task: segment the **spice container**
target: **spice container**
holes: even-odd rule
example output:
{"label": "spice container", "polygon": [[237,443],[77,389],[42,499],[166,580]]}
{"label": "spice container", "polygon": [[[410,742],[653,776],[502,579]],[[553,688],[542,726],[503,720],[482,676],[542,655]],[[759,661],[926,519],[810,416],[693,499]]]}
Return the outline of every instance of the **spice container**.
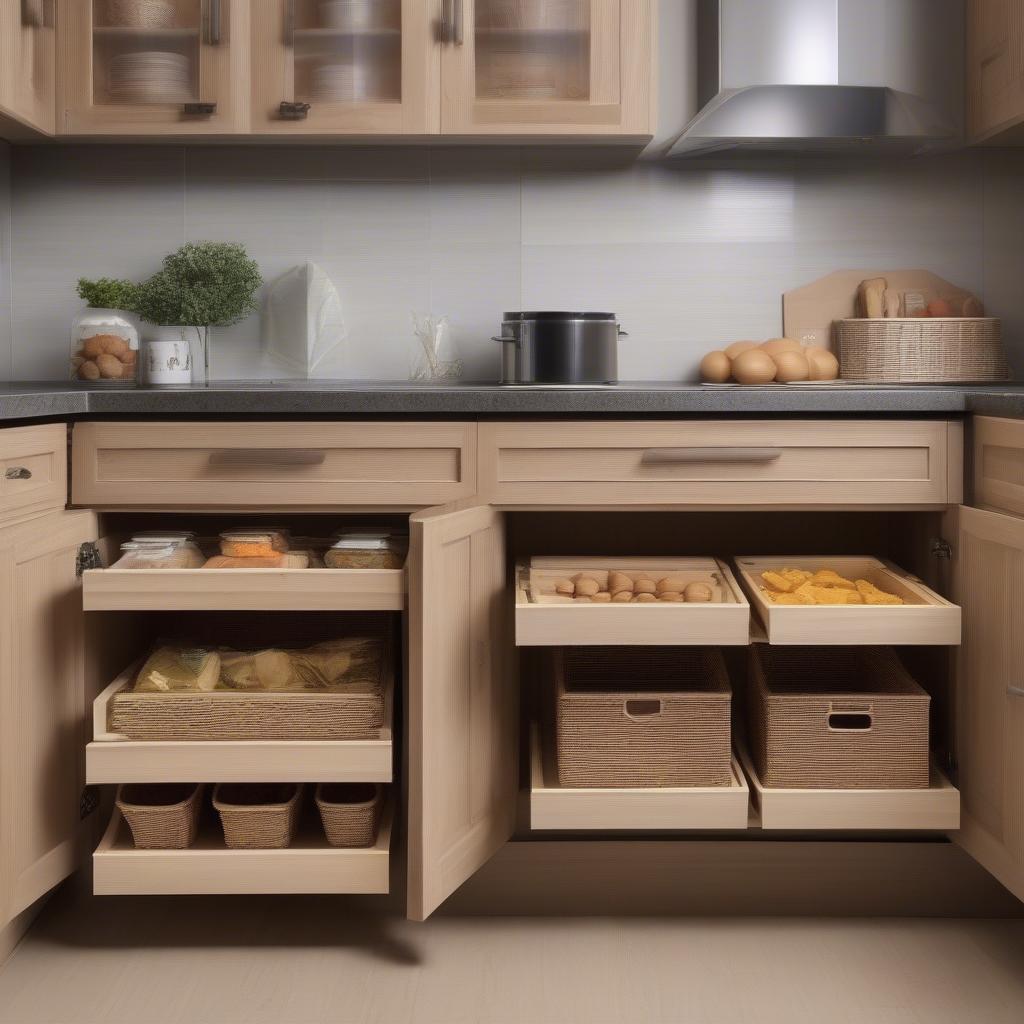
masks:
{"label": "spice container", "polygon": [[121,544],[121,558],[111,567],[117,569],[191,569],[203,567],[204,557],[198,547],[190,541],[175,543],[170,543],[163,541],[140,541],[134,540]]}
{"label": "spice container", "polygon": [[139,337],[136,328],[124,314],[116,310],[89,307],[83,310],[74,320],[71,333],[70,362],[70,379],[93,386],[136,386],[138,382],[138,367]]}
{"label": "spice container", "polygon": [[376,532],[340,532],[333,546],[325,553],[324,561],[327,568],[361,569],[402,569],[405,559],[405,545],[404,538],[385,531]]}
{"label": "spice container", "polygon": [[235,558],[246,558],[251,557],[272,558],[277,554],[289,551],[289,541],[287,531],[278,529],[261,528],[263,529],[236,529],[220,533],[220,546],[222,555]]}

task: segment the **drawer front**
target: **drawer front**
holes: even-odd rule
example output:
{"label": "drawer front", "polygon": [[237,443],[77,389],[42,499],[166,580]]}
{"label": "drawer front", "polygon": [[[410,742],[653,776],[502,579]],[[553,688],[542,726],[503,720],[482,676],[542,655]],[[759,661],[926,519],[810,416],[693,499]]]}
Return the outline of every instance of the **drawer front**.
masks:
{"label": "drawer front", "polygon": [[387,423],[259,423],[88,423],[75,425],[73,436],[72,496],[74,504],[99,507],[222,508],[327,508],[378,506],[412,508],[447,502],[476,493],[476,424],[464,423],[391,422]]}
{"label": "drawer front", "polygon": [[1024,420],[1018,420],[992,417],[975,417],[973,421],[973,504],[982,507],[1018,516],[1024,516]]}
{"label": "drawer front", "polygon": [[836,505],[845,506],[944,505],[959,501],[962,490],[962,428],[960,423],[941,421],[727,421],[674,422],[540,422],[480,424],[480,477],[482,493],[494,504],[509,506],[660,506]]}
{"label": "drawer front", "polygon": [[0,523],[7,525],[47,512],[63,508],[67,499],[67,429],[64,423],[36,426],[0,429]]}

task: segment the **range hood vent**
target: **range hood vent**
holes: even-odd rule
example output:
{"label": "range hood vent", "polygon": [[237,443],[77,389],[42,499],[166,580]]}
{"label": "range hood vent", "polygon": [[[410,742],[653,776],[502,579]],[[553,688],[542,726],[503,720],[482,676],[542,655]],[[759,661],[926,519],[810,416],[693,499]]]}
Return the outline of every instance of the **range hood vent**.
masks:
{"label": "range hood vent", "polygon": [[669,149],[670,156],[740,149],[914,153],[953,146],[962,133],[962,105],[964,13],[962,0],[698,0],[698,96],[701,109]]}

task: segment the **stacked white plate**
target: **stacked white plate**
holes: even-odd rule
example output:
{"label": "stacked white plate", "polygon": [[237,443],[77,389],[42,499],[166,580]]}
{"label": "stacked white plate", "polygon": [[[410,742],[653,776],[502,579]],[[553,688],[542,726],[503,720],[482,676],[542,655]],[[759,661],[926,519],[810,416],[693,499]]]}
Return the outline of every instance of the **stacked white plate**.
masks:
{"label": "stacked white plate", "polygon": [[376,90],[376,76],[372,65],[366,62],[353,61],[345,63],[325,64],[318,67],[313,71],[312,91],[316,98],[328,102],[346,103],[364,101],[374,97]]}
{"label": "stacked white plate", "polygon": [[111,99],[124,102],[147,103],[184,103],[192,99],[191,78],[191,60],[183,54],[159,51],[142,51],[115,55],[109,62],[108,75],[108,88]]}
{"label": "stacked white plate", "polygon": [[365,32],[387,30],[397,30],[401,23],[401,12],[399,0],[325,0],[319,4],[320,23],[323,27],[346,32]]}

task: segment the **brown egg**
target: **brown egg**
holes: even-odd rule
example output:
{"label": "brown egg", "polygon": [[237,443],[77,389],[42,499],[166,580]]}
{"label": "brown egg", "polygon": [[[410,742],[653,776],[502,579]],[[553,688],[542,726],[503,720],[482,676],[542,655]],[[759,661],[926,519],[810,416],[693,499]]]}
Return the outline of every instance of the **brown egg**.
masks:
{"label": "brown egg", "polygon": [[725,348],[724,353],[730,360],[734,359],[742,353],[758,347],[757,343],[752,341],[742,340],[730,344]]}
{"label": "brown egg", "polygon": [[612,599],[612,595],[606,591],[595,593],[592,598],[593,602],[598,603],[610,603]]}
{"label": "brown egg", "polygon": [[686,586],[683,592],[683,596],[686,602],[693,603],[704,603],[712,601],[713,593],[711,589],[707,584],[699,582],[692,582]]}
{"label": "brown egg", "polygon": [[575,592],[575,585],[571,580],[565,579],[557,580],[554,586],[555,593],[565,596],[572,596]]}
{"label": "brown egg", "polygon": [[682,593],[676,592],[665,592],[657,596],[660,602],[675,603],[684,602],[684,598]]}
{"label": "brown egg", "polygon": [[731,373],[731,361],[727,354],[721,351],[711,351],[702,360],[700,366],[701,379],[706,382],[713,383],[723,383],[729,380]]}
{"label": "brown egg", "polygon": [[88,360],[80,364],[77,371],[79,378],[85,380],[95,380],[100,378],[100,371],[95,361]]}
{"label": "brown egg", "polygon": [[637,603],[653,603],[658,601],[658,599],[653,593],[645,592],[637,593],[633,600]]}
{"label": "brown egg", "polygon": [[586,603],[592,603],[592,596],[587,596],[577,595],[573,598],[575,602]]}
{"label": "brown egg", "polygon": [[807,380],[810,372],[808,360],[802,352],[792,351],[780,351],[772,354],[777,368],[776,379],[784,383]]}
{"label": "brown egg", "polygon": [[575,592],[576,596],[583,596],[590,597],[598,593],[601,589],[600,584],[594,579],[587,577],[578,578],[575,585]]}
{"label": "brown egg", "polygon": [[631,578],[624,574],[613,570],[609,573],[608,584],[608,590],[613,595],[623,592],[633,593],[633,582]]}
{"label": "brown egg", "polygon": [[638,577],[634,583],[634,593],[638,595],[648,594],[653,596],[656,592],[656,583],[651,579],[643,577]]}
{"label": "brown egg", "polygon": [[664,593],[681,593],[686,585],[685,580],[678,577],[665,577],[658,581],[655,592],[658,596]]}
{"label": "brown egg", "polygon": [[824,381],[837,379],[839,375],[839,361],[833,353],[820,346],[812,346],[806,351],[810,374],[809,379],[816,381]]}
{"label": "brown egg", "polygon": [[106,335],[96,339],[102,343],[104,352],[118,357],[123,360],[126,354],[129,350],[129,344],[122,338],[115,335]]}
{"label": "brown egg", "polygon": [[733,375],[740,384],[751,385],[767,384],[774,380],[776,373],[776,366],[774,360],[767,352],[757,349],[751,349],[734,358],[732,363]]}
{"label": "brown egg", "polygon": [[774,356],[779,353],[785,351],[801,351],[802,347],[799,342],[793,339],[785,338],[773,338],[761,344],[760,349]]}
{"label": "brown egg", "polygon": [[612,601],[616,603],[630,603],[633,599],[633,595],[632,591],[627,591],[623,590],[612,595]]}

